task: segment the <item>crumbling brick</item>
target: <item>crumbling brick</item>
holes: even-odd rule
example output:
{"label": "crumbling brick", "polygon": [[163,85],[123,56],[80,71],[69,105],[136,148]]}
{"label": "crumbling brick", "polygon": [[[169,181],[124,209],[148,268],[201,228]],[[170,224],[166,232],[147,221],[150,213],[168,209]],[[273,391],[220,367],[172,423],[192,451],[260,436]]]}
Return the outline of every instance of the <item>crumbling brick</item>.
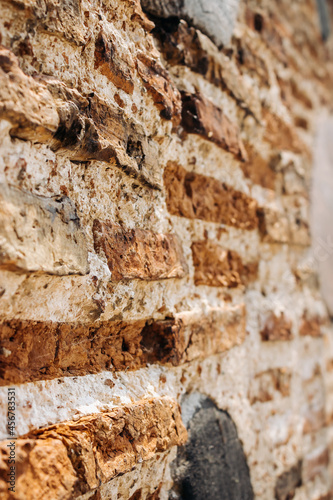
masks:
{"label": "crumbling brick", "polygon": [[182,93],[182,100],[183,105],[182,110],[182,125],[187,132],[198,134],[215,143],[219,146],[243,160],[247,160],[247,154],[239,133],[237,125],[233,124],[221,109],[200,94],[196,94]]}
{"label": "crumbling brick", "polygon": [[[40,429],[15,441],[16,453],[21,457],[16,477],[17,481],[15,496],[8,491],[7,483],[9,447],[7,447],[8,441],[1,442],[0,452],[3,459],[0,471],[0,484],[2,499],[11,500],[17,495],[28,500],[45,496],[52,499],[57,495],[69,500],[95,488],[116,476],[132,469],[136,463],[152,458],[156,453],[166,450],[175,445],[182,445],[186,441],[187,433],[180,416],[179,406],[173,400],[166,398],[156,398],[143,400],[124,407],[119,407],[107,412],[86,416],[74,421],[64,422]],[[37,476],[39,482],[34,481]],[[32,476],[34,480],[30,485]]]}
{"label": "crumbling brick", "polygon": [[192,219],[200,219],[212,222],[221,223],[243,229],[250,230],[255,229],[258,224],[256,209],[257,207],[256,201],[244,193],[234,189],[226,184],[208,176],[187,171],[182,167],[175,163],[169,162],[164,172],[164,183],[166,188],[167,196],[166,200],[168,209],[171,214],[186,217]]}
{"label": "crumbling brick", "polygon": [[109,222],[102,222],[95,219],[93,229],[95,250],[98,254],[102,251],[105,255],[113,280],[132,279],[154,280],[170,278],[180,278],[184,277],[187,271],[187,266],[183,256],[180,243],[176,236],[169,234],[165,235],[161,234],[155,234],[151,231],[136,229],[130,230]]}
{"label": "crumbling brick", "polygon": [[264,341],[269,341],[290,340],[293,338],[292,331],[292,324],[290,320],[285,317],[283,312],[279,317],[272,313],[267,319],[262,330],[260,331],[261,339]]}
{"label": "crumbling brick", "polygon": [[209,240],[208,241],[194,242],[192,246],[193,263],[195,268],[194,279],[196,285],[223,286],[231,288],[236,287],[242,284],[244,285],[256,279],[258,268],[258,262],[253,262],[245,264],[237,252],[229,250]]}

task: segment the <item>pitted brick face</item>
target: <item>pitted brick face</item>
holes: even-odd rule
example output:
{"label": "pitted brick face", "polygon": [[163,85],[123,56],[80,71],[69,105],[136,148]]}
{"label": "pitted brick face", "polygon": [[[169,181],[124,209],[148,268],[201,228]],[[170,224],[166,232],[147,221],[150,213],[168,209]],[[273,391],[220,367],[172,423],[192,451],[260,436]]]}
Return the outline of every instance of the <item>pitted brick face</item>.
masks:
{"label": "pitted brick face", "polygon": [[187,265],[183,256],[181,245],[176,235],[168,234],[155,234],[151,231],[139,229],[127,229],[110,222],[101,222],[95,219],[93,229],[95,250],[98,253],[102,251],[105,255],[113,280],[131,279],[154,280],[170,278],[183,278],[187,272]]}
{"label": "pitted brick face", "polygon": [[258,222],[256,210],[257,206],[256,201],[240,191],[234,189],[230,186],[211,177],[187,171],[179,165],[170,162],[167,166],[164,172],[164,182],[167,194],[167,205],[168,209],[171,214],[193,219],[199,219],[217,223],[221,223],[242,229],[251,230],[257,228]]}

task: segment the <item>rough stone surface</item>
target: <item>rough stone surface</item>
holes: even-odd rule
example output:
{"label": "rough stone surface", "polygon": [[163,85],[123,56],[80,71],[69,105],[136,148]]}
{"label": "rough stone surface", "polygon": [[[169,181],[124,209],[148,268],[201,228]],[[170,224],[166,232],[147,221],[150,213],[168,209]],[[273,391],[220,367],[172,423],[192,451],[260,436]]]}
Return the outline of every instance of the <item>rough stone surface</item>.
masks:
{"label": "rough stone surface", "polygon": [[143,81],[145,86],[152,95],[153,99],[162,116],[167,119],[172,119],[175,126],[179,123],[181,110],[181,97],[177,88],[175,88],[165,68],[156,60],[149,57],[142,53],[138,54],[137,65],[138,71]]}
{"label": "rough stone surface", "polygon": [[119,88],[132,95],[134,89],[133,78],[133,61],[132,64],[132,68],[124,62],[117,52],[117,41],[112,35],[108,36],[101,31],[95,43],[95,69],[97,69]]}
{"label": "rough stone surface", "polygon": [[[330,223],[322,234],[309,214],[315,200],[309,190],[317,181],[312,169],[314,144],[319,123],[333,113],[333,38],[322,40],[315,0],[289,1],[241,0],[237,14],[224,29],[213,2],[202,2],[198,19],[199,2],[190,2],[197,16],[189,15],[189,2],[142,2],[138,0],[0,0],[0,186],[16,200],[3,222],[12,253],[0,267],[1,350],[0,439],[8,439],[8,385],[15,388],[15,438],[31,443],[17,448],[17,486],[25,489],[20,498],[72,498],[74,490],[79,500],[168,499],[172,492],[171,462],[176,458],[181,432],[160,451],[154,447],[169,419],[146,405],[145,431],[139,422],[111,440],[120,420],[105,416],[123,411],[125,420],[142,402],[168,400],[176,407],[186,393],[193,403],[183,407],[181,418],[187,426],[198,403],[195,394],[203,394],[217,405],[212,413],[231,417],[245,456],[254,498],[265,500],[293,497],[297,500],[327,499],[333,490],[333,333],[317,271],[331,260]],[[219,463],[205,463],[201,472],[218,474],[206,488],[241,477],[244,461],[238,459],[226,475],[220,472]],[[110,418],[115,426],[97,433],[104,444],[87,453],[95,434],[97,422]],[[331,200],[328,168],[319,189],[321,201]],[[134,428],[150,437],[137,452],[132,449]],[[206,22],[209,16],[219,28],[219,36],[233,35],[220,46]],[[321,159],[330,156],[326,139],[317,141]],[[207,439],[216,450],[220,430],[209,420],[214,437]],[[83,453],[70,453],[72,438]],[[50,426],[55,437],[38,437]],[[239,482],[229,489],[242,498]],[[132,455],[122,454],[119,443],[125,443]],[[23,222],[19,232],[12,231],[14,220]],[[96,475],[96,463],[102,464],[104,477]],[[149,13],[149,5],[170,11]],[[59,207],[52,218],[46,206]],[[122,472],[114,475],[116,461]]]}
{"label": "rough stone surface", "polygon": [[10,132],[11,136],[42,143],[49,143],[53,150],[64,148],[70,151],[70,158],[77,161],[85,161],[95,159],[107,162],[114,162],[127,172],[156,187],[160,181],[155,166],[157,150],[157,145],[142,133],[137,125],[125,121],[121,110],[113,106],[109,106],[97,95],[84,96],[77,91],[68,87],[56,79],[43,76],[32,78],[24,74],[19,67],[17,59],[8,49],[1,48],[0,58],[1,80],[1,98],[0,117],[13,123]]}
{"label": "rough stone surface", "polygon": [[26,272],[39,271],[58,275],[75,274],[85,274],[89,272],[86,238],[74,205],[68,197],[64,196],[45,198],[38,196],[4,185],[0,186],[0,266],[10,269]]}
{"label": "rough stone surface", "polygon": [[249,390],[249,399],[251,404],[258,402],[262,403],[273,400],[275,394],[280,393],[282,397],[286,397],[290,396],[290,388],[291,374],[289,370],[285,368],[277,368],[273,369],[270,369],[260,373],[257,373],[251,382]]}
{"label": "rough stone surface", "polygon": [[245,307],[241,305],[224,310],[216,308],[209,311],[205,318],[201,312],[180,313],[173,319],[155,322],[145,327],[142,333],[142,345],[146,354],[148,362],[168,362],[176,365],[214,354],[224,352],[244,342],[246,336],[245,323]]}
{"label": "rough stone surface", "polygon": [[269,341],[288,340],[292,339],[292,325],[291,321],[286,318],[283,313],[279,316],[276,316],[273,314],[270,315],[265,323],[263,328],[260,333],[263,341]]}

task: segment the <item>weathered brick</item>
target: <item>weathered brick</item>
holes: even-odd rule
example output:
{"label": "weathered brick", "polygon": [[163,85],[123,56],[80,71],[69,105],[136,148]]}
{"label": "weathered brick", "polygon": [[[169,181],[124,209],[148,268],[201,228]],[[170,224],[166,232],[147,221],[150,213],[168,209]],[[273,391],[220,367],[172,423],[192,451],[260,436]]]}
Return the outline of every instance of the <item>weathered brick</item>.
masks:
{"label": "weathered brick", "polygon": [[221,309],[213,309],[205,315],[201,312],[189,312],[181,313],[172,318],[163,320],[109,321],[86,324],[63,323],[22,320],[3,321],[0,327],[0,386],[46,379],[53,379],[58,377],[83,375],[100,372],[104,370],[115,371],[141,368],[150,363],[156,363],[176,365],[209,355],[227,350],[245,341],[245,306],[235,306],[225,310]]}
{"label": "weathered brick", "polygon": [[305,397],[305,403],[303,406],[302,415],[304,420],[303,433],[307,434],[319,431],[324,426],[326,422],[325,397],[325,385],[320,366],[316,365],[311,377],[303,381],[302,386],[302,390]]}
{"label": "weathered brick", "polygon": [[310,317],[304,316],[303,320],[300,326],[299,333],[302,336],[320,337],[322,336],[321,327],[325,321],[324,319],[317,316],[315,317]]}
{"label": "weathered brick", "polygon": [[3,322],[0,327],[1,362],[0,375],[0,385],[10,384],[65,376],[82,375],[108,370],[137,369],[146,364],[141,346],[142,332],[147,320],[141,320],[130,322],[117,321],[101,322],[90,324],[60,323],[48,321],[11,320]]}
{"label": "weathered brick", "polygon": [[217,223],[221,223],[239,228],[249,230],[255,229],[258,225],[257,212],[256,214],[257,205],[256,201],[244,193],[237,190],[218,180],[211,177],[187,171],[179,165],[173,162],[169,162],[164,172],[164,180],[167,196],[166,201],[169,212],[174,215],[186,217],[192,219],[199,219]]}
{"label": "weathered brick", "polygon": [[137,54],[137,66],[138,72],[146,87],[151,94],[154,101],[158,109],[161,110],[161,116],[166,119],[172,120],[175,127],[179,124],[181,117],[181,97],[179,91],[174,85],[168,73],[159,61],[155,60],[141,52]]}
{"label": "weathered brick", "polygon": [[244,305],[230,307],[226,309],[212,309],[205,315],[200,311],[179,313],[174,318],[154,322],[146,326],[142,333],[142,346],[149,363],[160,362],[176,365],[196,359],[223,352],[243,343],[246,337],[246,328],[245,309]]}
{"label": "weathered brick", "polygon": [[183,105],[182,110],[182,127],[189,133],[198,134],[211,141],[236,156],[243,160],[247,160],[247,154],[241,138],[237,124],[232,123],[222,110],[200,94],[196,94],[182,93],[182,100]]}
{"label": "weathered brick", "polygon": [[263,241],[271,243],[289,243],[289,227],[288,220],[286,215],[274,209],[267,207],[258,209],[259,227],[260,233]]}
{"label": "weathered brick", "polygon": [[[43,487],[43,497],[55,498],[55,494],[64,499],[75,498],[84,492],[89,491],[117,476],[131,470],[137,463],[150,459],[157,453],[166,450],[175,445],[182,445],[186,441],[187,433],[180,416],[179,406],[173,400],[166,398],[156,398],[143,400],[124,407],[119,407],[107,412],[86,416],[74,421],[65,422],[40,429],[16,440],[16,451],[22,459],[16,472],[17,492],[20,498],[41,498],[39,489]],[[3,460],[0,472],[1,476],[2,498],[9,500],[13,498],[8,492],[6,481],[9,467],[7,459],[9,453],[8,442],[4,441],[1,445],[0,450]],[[42,479],[41,484],[35,481],[36,477]],[[46,474],[53,474],[46,479]],[[31,495],[33,490],[37,496]]]}
{"label": "weathered brick", "polygon": [[265,133],[265,138],[273,148],[280,150],[287,150],[298,154],[302,154],[308,157],[311,157],[309,150],[305,143],[300,138],[296,130],[296,128],[288,124],[279,117],[267,111],[264,114],[264,118],[266,122]]}
{"label": "weathered brick", "polygon": [[11,441],[2,441],[0,445],[0,495],[3,500],[13,500],[19,498],[30,500],[34,500],[42,498],[58,498],[69,499],[71,494],[78,486],[78,478],[69,457],[68,451],[60,439],[49,438],[37,440],[25,438],[15,440],[15,493],[9,490],[8,475],[10,466],[8,463],[10,449],[6,445]]}
{"label": "weathered brick", "polygon": [[261,111],[261,106],[258,94],[254,89],[245,85],[240,73],[235,63],[221,51],[203,34],[198,30],[188,25],[184,20],[174,23],[167,23],[163,20],[156,20],[156,27],[153,32],[158,38],[161,44],[160,49],[170,65],[185,65],[206,78],[209,82],[219,86],[233,97],[241,107],[257,117],[260,117]]}
{"label": "weathered brick", "polygon": [[110,271],[112,272],[112,280],[132,279],[155,280],[170,278],[183,278],[187,272],[187,266],[184,259],[180,243],[177,237],[171,234],[157,234],[151,231],[139,229],[127,229],[111,222],[102,222],[95,219],[93,227],[94,241],[95,249],[97,253],[103,252],[106,257]]}
{"label": "weathered brick", "polygon": [[280,393],[282,397],[288,397],[290,393],[291,373],[289,369],[285,368],[273,368],[256,374],[251,381],[248,396],[251,404],[258,402],[262,403],[273,400],[277,392]]}
{"label": "weathered brick", "polygon": [[259,184],[265,188],[274,190],[275,188],[276,174],[270,166],[270,162],[262,157],[258,151],[250,144],[246,144],[246,149],[248,157],[248,160],[239,164],[245,176],[251,180],[255,184]]}
{"label": "weathered brick", "polygon": [[271,313],[269,317],[267,318],[263,327],[260,332],[261,338],[264,341],[269,341],[290,340],[293,338],[292,331],[292,322],[284,316],[284,312],[279,316],[274,315],[276,314]]}
{"label": "weathered brick", "polygon": [[292,35],[288,29],[274,14],[270,13],[270,15],[265,15],[263,11],[258,10],[252,11],[247,6],[245,13],[245,19],[249,27],[256,32],[260,34],[262,40],[266,42],[267,45],[279,61],[286,63],[287,61],[286,53],[283,42],[284,37],[288,38],[292,36]]}
{"label": "weathered brick", "polygon": [[284,211],[269,207],[260,207],[257,212],[259,220],[259,228],[262,240],[268,243],[293,244],[303,246],[308,246],[310,243],[310,233],[308,221],[303,219],[299,210],[292,211],[292,207],[289,207]]}
{"label": "weathered brick", "polygon": [[85,274],[89,271],[87,246],[85,235],[80,225],[80,221],[73,203],[65,196],[56,196],[52,198],[44,198],[3,184],[0,188],[0,266],[9,269],[19,269],[26,272],[33,271],[40,271],[58,275],[75,274]]}
{"label": "weathered brick", "polygon": [[194,280],[196,285],[221,286],[232,287],[236,287],[241,284],[246,284],[256,278],[258,269],[258,262],[253,262],[244,264],[238,253],[234,251],[226,249],[210,240],[195,242],[192,245],[193,264],[195,269]]}
{"label": "weathered brick", "polygon": [[252,38],[243,30],[242,32],[242,36],[236,37],[235,44],[234,58],[236,63],[243,78],[246,75],[251,77],[254,81],[259,83],[260,88],[268,87],[271,83],[270,70],[265,55],[262,51],[262,45]]}
{"label": "weathered brick", "polygon": [[134,63],[129,59],[129,56],[125,62],[123,54],[119,54],[118,48],[119,42],[112,34],[107,35],[101,31],[98,36],[95,43],[95,69],[97,69],[111,81],[117,87],[123,90],[129,94],[133,94],[134,86],[133,79]]}
{"label": "weathered brick", "polygon": [[292,467],[287,471],[283,472],[277,479],[275,487],[275,498],[278,500],[287,500],[293,498],[295,494],[295,489],[302,485],[302,463],[300,460],[297,464]]}

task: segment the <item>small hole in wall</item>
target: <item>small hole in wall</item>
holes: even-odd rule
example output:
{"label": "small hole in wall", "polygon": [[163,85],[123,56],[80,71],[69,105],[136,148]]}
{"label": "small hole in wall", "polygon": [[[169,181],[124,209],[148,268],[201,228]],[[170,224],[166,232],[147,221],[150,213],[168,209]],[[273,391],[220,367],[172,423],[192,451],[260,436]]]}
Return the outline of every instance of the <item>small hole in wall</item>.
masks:
{"label": "small hole in wall", "polygon": [[257,13],[254,17],[254,27],[257,32],[261,32],[263,28],[263,24],[264,24],[262,15]]}

